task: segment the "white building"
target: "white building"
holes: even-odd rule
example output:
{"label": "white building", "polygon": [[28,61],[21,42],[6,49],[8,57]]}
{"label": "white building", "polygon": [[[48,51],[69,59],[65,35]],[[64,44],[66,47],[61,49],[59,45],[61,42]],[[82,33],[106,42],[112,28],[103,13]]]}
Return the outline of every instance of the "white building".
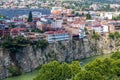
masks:
{"label": "white building", "polygon": [[120,13],[120,12],[100,12],[100,17],[110,19],[112,19],[113,16],[118,16]]}
{"label": "white building", "polygon": [[66,31],[62,30],[60,31],[51,31],[45,32],[47,41],[50,43],[57,42],[55,41],[60,41],[69,40],[70,38],[70,36]]}
{"label": "white building", "polygon": [[58,11],[62,11],[62,7],[52,7],[52,8],[51,12]]}
{"label": "white building", "polygon": [[109,29],[107,25],[95,25],[97,26],[93,26],[93,30],[95,30],[95,32],[101,33],[105,33],[109,32]]}
{"label": "white building", "polygon": [[62,28],[62,26],[63,20],[60,19],[52,21],[51,26],[51,28],[56,28],[54,29],[58,28]]}

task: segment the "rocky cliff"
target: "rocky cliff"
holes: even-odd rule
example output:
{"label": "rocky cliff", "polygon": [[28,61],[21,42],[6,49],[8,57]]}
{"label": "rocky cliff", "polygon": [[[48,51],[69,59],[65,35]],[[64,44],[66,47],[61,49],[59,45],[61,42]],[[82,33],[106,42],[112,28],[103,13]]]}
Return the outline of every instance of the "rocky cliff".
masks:
{"label": "rocky cliff", "polygon": [[70,41],[68,41],[56,42],[48,45],[46,49],[35,48],[34,46],[29,45],[26,47],[25,47],[18,52],[16,53],[12,53],[12,55],[14,55],[14,58],[12,58],[13,56],[11,56],[9,52],[7,50],[1,49],[0,50],[0,79],[4,79],[3,78],[13,75],[10,72],[9,68],[12,66],[16,66],[20,68],[19,69],[23,72],[29,72],[33,70],[43,64],[53,60],[57,60],[61,62],[65,62],[63,61],[69,62],[73,60],[78,60],[92,56],[97,55],[99,55],[103,53],[102,50],[102,48],[96,44],[95,43],[95,42],[92,43],[86,39],[83,40],[73,41],[74,40]]}

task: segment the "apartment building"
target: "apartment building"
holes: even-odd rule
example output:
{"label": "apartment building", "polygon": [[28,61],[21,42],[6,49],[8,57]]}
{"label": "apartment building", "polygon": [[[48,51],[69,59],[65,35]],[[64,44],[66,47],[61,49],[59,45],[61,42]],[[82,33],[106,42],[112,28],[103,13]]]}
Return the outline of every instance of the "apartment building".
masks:
{"label": "apartment building", "polygon": [[46,38],[49,43],[53,43],[57,41],[62,41],[71,39],[70,38],[70,37],[69,33],[63,30],[58,30],[60,31],[51,31],[45,32]]}

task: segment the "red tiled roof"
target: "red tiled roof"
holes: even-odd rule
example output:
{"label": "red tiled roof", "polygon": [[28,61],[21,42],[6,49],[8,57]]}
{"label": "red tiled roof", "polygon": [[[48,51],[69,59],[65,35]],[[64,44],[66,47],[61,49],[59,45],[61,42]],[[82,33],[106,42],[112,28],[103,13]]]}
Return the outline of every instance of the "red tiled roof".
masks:
{"label": "red tiled roof", "polygon": [[26,31],[26,29],[24,28],[13,28],[12,27],[11,32],[16,31]]}

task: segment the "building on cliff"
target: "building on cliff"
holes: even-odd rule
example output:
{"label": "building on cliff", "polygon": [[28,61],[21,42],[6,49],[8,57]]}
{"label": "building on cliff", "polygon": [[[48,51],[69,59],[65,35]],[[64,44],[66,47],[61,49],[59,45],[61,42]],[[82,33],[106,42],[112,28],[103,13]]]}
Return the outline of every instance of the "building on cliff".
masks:
{"label": "building on cliff", "polygon": [[52,42],[60,41],[69,40],[70,38],[70,37],[69,33],[64,30],[60,30],[58,31],[49,31],[45,32],[46,38],[49,43],[54,43]]}

